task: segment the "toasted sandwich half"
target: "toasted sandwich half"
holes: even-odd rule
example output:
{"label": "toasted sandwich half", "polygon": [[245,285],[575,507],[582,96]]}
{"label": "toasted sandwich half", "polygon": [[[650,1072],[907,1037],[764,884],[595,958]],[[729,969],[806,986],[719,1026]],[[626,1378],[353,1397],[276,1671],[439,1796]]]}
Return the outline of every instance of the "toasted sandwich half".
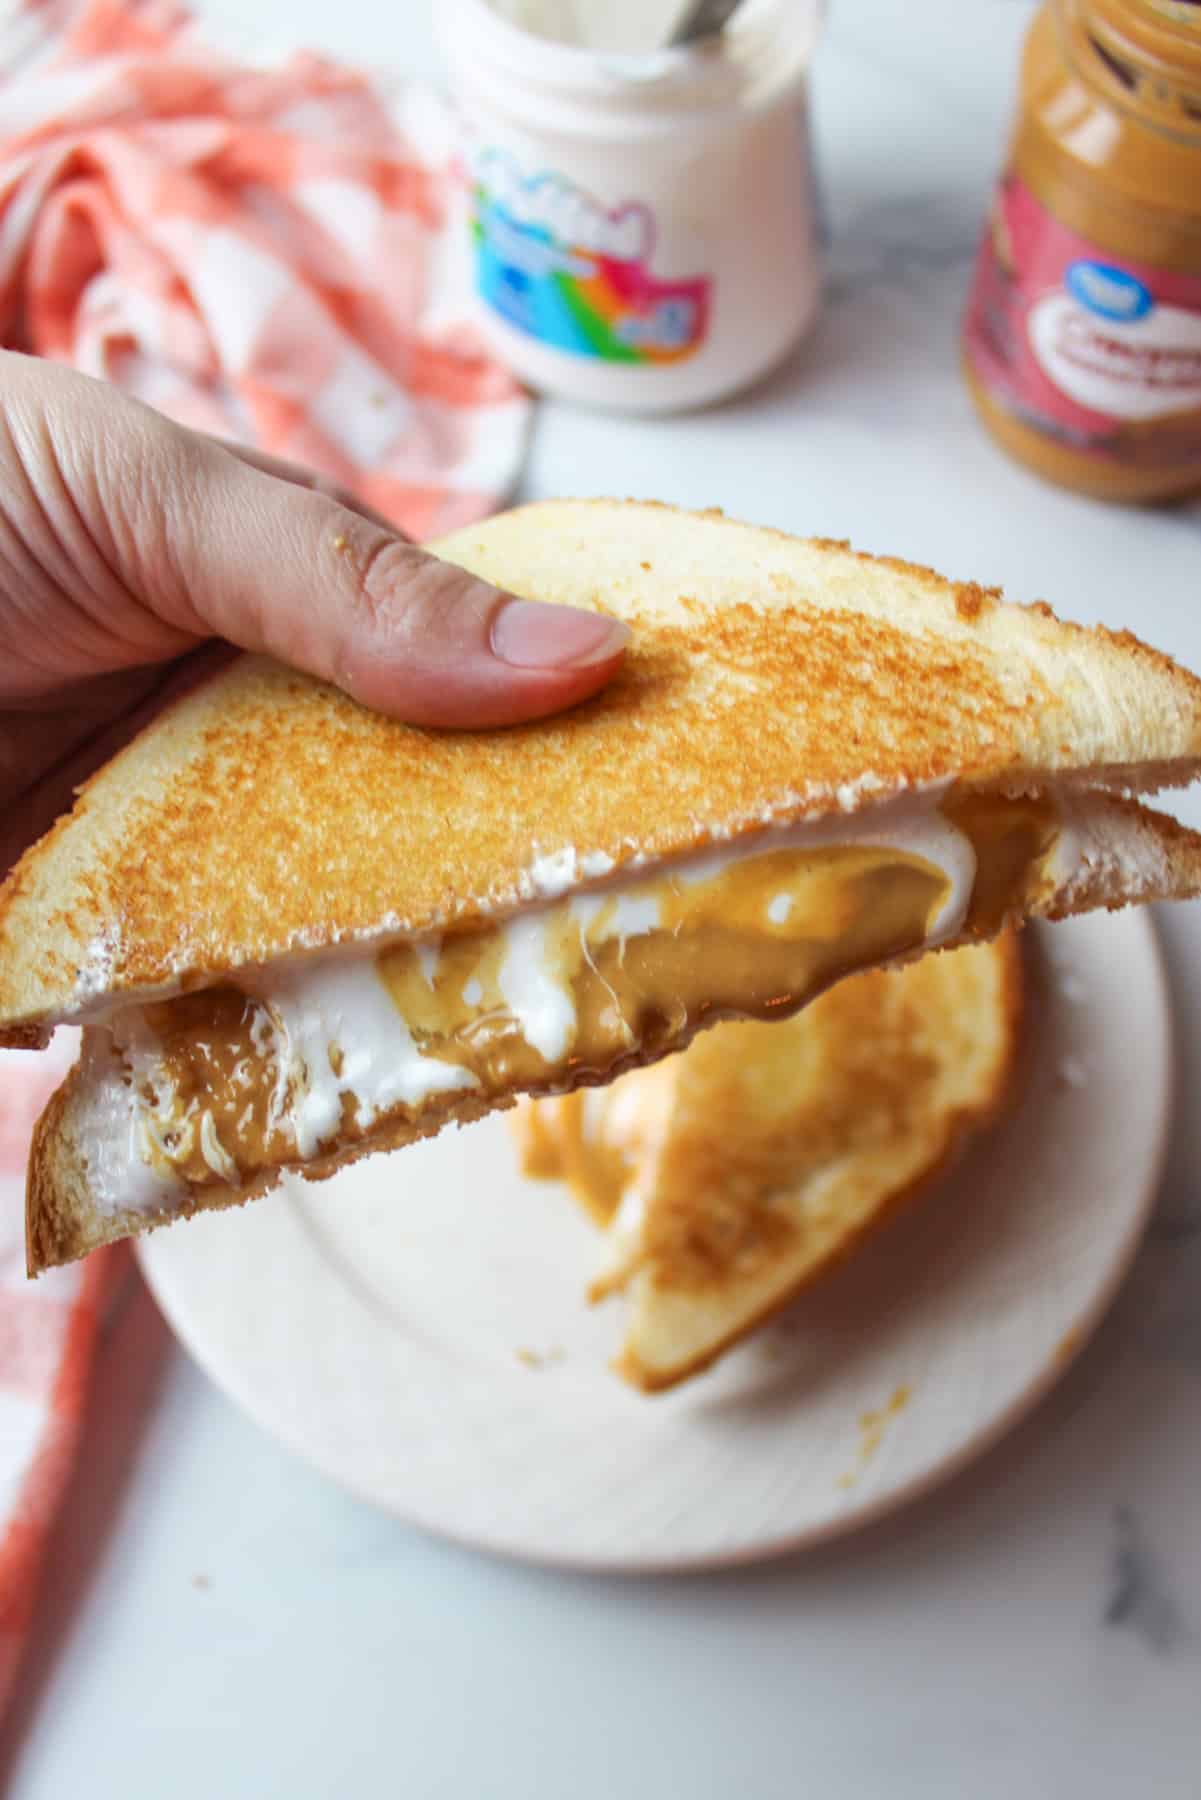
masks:
{"label": "toasted sandwich half", "polygon": [[1194,778],[1201,763],[1201,682],[1131,638],[1077,628],[917,567],[656,505],[564,502],[527,506],[442,541],[440,554],[523,596],[607,610],[634,625],[633,645],[614,685],[567,716],[523,727],[474,733],[412,729],[367,712],[339,692],[264,659],[244,659],[170,708],[84,787],[72,812],[24,857],[0,892],[0,1042],[35,1046],[61,1021],[87,1026],[80,1062],[43,1117],[33,1144],[28,1199],[29,1264],[34,1271],[146,1227],[262,1194],[288,1169],[323,1178],[348,1161],[473,1119],[516,1098],[598,1083],[685,1046],[700,1027],[726,1018],[783,1018],[843,975],[997,932],[1008,921],[1201,892],[1201,839],[1127,797]]}
{"label": "toasted sandwich half", "polygon": [[1021,956],[1013,933],[993,941],[927,957],[901,969],[871,971],[837,984],[791,1019],[771,1024],[726,1024],[700,1035],[683,1054],[626,1075],[608,1087],[523,1103],[511,1119],[527,1173],[563,1178],[604,1230],[604,1266],[589,1293],[594,1300],[620,1290],[628,1300],[624,1345],[614,1366],[629,1382],[647,1391],[665,1390],[700,1372],[847,1256],[901,1205],[925,1189],[971,1134],[998,1111],[1006,1094],[1018,1039],[1022,991]]}

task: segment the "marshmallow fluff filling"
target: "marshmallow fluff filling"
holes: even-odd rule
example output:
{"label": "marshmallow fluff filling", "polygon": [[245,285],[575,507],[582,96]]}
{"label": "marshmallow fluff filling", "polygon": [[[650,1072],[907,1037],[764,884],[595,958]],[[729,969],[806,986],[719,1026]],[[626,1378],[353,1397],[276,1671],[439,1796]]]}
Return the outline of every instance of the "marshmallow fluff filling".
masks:
{"label": "marshmallow fluff filling", "polygon": [[929,795],[761,833],[752,842],[709,850],[645,874],[636,870],[471,930],[367,952],[346,952],[251,972],[167,1001],[123,1008],[86,1033],[84,1152],[96,1203],[115,1212],[179,1210],[204,1187],[245,1187],[264,1171],[307,1164],[333,1148],[366,1140],[384,1118],[420,1121],[423,1110],[465,1097],[483,1108],[494,1097],[601,1080],[678,1042],[717,1017],[781,1017],[856,969],[944,944],[965,929],[992,931],[1037,866],[1055,888],[1069,878],[1079,848],[1049,801],[976,796],[951,803]]}

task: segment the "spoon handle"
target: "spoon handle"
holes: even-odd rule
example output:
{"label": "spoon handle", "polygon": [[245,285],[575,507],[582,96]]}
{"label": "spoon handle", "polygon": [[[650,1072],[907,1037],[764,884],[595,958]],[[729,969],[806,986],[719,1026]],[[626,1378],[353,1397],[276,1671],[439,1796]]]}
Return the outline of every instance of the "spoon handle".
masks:
{"label": "spoon handle", "polygon": [[740,3],[740,0],[691,0],[667,40],[667,47],[680,47],[720,32]]}

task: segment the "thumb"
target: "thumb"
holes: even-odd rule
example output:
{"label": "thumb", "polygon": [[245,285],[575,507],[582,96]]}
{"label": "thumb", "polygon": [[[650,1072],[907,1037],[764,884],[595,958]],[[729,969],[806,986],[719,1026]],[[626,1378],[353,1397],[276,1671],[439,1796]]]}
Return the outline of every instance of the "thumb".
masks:
{"label": "thumb", "polygon": [[[332,682],[366,705],[417,725],[473,727],[504,725],[553,713],[590,696],[614,674],[630,633],[625,624],[594,612],[519,600],[412,544],[318,489],[299,487],[209,441],[180,432],[179,444],[188,464],[162,510],[173,582],[172,623],[272,656]],[[164,605],[161,592],[143,594],[145,604]]]}

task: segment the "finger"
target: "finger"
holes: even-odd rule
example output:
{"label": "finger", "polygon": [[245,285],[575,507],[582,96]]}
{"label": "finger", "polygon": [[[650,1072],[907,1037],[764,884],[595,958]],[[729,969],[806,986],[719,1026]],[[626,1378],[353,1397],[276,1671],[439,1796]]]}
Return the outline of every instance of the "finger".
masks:
{"label": "finger", "polygon": [[36,546],[53,592],[60,597],[65,651],[56,675],[98,673],[177,654],[216,634],[243,648],[263,651],[337,683],[367,704],[421,725],[504,725],[560,710],[591,694],[614,674],[628,635],[626,627],[592,612],[528,605],[421,551],[384,524],[331,498],[311,471],[283,480],[259,459],[167,423],[160,415],[78,375],[0,352],[6,383],[4,413],[23,432],[17,462],[41,477],[30,517],[51,521]]}
{"label": "finger", "polygon": [[[598,690],[615,672],[630,633],[624,624],[594,612],[522,601],[421,550],[314,488],[295,486],[214,444],[190,441],[190,462],[159,513],[180,614],[173,622],[200,635],[213,633],[249,650],[263,651],[339,685],[365,704],[418,725],[471,727],[507,724],[560,711]],[[147,575],[142,598],[154,602]]]}

